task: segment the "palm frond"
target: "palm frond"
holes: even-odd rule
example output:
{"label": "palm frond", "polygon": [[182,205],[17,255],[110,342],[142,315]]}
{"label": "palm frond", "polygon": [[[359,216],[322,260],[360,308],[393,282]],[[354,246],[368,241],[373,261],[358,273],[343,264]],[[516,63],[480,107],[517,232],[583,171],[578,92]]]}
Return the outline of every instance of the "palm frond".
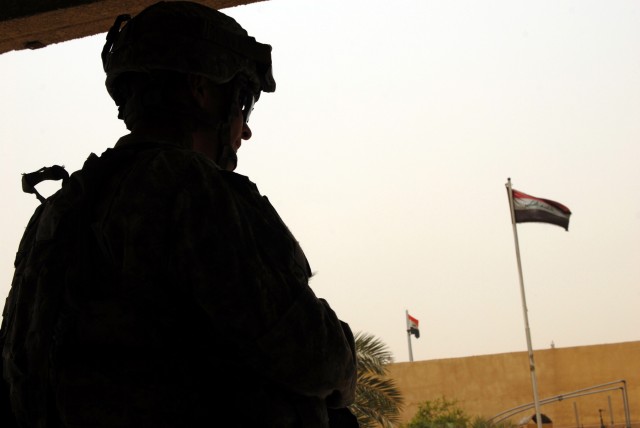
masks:
{"label": "palm frond", "polygon": [[373,372],[382,375],[386,374],[386,365],[393,362],[393,356],[387,346],[379,339],[368,333],[357,332],[354,336],[356,344],[356,348],[359,370],[367,372]]}
{"label": "palm frond", "polygon": [[356,401],[350,408],[357,418],[361,428],[374,428],[378,427],[387,428],[395,427],[400,420],[399,416],[403,403],[403,398],[392,379],[387,378],[387,365],[393,361],[393,357],[387,346],[379,339],[370,334],[358,332],[354,335],[355,339],[358,368],[358,377],[356,391]]}

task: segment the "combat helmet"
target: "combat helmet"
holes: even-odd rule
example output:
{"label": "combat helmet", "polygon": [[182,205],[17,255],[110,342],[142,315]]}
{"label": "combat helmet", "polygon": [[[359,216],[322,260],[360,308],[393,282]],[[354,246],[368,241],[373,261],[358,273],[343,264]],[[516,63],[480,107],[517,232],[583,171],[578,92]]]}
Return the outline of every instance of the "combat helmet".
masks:
{"label": "combat helmet", "polygon": [[215,83],[222,84],[229,82],[238,75],[244,75],[256,101],[262,92],[274,92],[276,85],[272,73],[271,46],[257,42],[232,18],[216,10],[197,3],[186,1],[162,1],[148,7],[133,18],[129,15],[119,15],[107,35],[107,40],[102,52],[103,67],[106,74],[106,89],[119,106],[115,88],[116,80],[123,74],[132,72],[143,73],[159,70],[198,74],[206,77]]}

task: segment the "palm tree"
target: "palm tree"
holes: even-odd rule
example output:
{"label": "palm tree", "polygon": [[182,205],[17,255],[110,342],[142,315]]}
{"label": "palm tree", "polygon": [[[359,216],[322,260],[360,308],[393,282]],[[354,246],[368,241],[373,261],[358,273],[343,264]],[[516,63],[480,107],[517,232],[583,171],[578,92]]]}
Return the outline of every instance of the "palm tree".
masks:
{"label": "palm tree", "polygon": [[361,428],[373,428],[377,427],[392,428],[400,421],[399,414],[403,403],[403,399],[393,380],[387,377],[387,365],[393,362],[393,357],[386,344],[379,339],[370,334],[359,332],[355,334],[356,349],[358,368],[358,376],[355,403],[349,407],[357,418]]}

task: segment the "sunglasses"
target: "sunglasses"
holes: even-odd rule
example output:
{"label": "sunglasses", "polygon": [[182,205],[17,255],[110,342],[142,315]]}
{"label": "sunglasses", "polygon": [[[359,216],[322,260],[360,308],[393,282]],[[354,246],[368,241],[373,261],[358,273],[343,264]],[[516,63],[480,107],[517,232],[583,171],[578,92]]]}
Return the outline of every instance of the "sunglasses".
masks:
{"label": "sunglasses", "polygon": [[254,108],[255,102],[255,97],[252,92],[245,90],[241,90],[239,94],[239,104],[240,104],[243,117],[245,123],[248,123],[251,114]]}

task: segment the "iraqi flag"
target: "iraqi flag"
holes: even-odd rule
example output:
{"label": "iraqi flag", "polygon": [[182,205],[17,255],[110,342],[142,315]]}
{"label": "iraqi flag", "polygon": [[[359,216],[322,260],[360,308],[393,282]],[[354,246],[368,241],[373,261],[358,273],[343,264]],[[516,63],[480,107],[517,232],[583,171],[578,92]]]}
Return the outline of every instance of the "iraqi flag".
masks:
{"label": "iraqi flag", "polygon": [[419,328],[419,322],[418,320],[407,313],[407,323],[408,329],[407,331],[411,334],[415,335],[416,339],[420,337]]}
{"label": "iraqi flag", "polygon": [[535,197],[516,190],[512,188],[512,194],[515,223],[535,222],[539,222],[557,225],[568,231],[569,220],[572,212],[564,205],[551,200]]}

